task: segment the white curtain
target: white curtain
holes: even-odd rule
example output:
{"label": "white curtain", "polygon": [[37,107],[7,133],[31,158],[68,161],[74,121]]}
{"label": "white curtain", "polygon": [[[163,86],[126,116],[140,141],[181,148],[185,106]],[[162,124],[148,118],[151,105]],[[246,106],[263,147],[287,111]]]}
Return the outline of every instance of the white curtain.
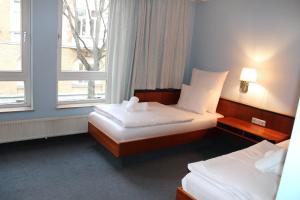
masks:
{"label": "white curtain", "polygon": [[134,89],[178,88],[180,88],[183,78],[184,72],[187,62],[192,34],[193,14],[193,2],[186,0],[112,0],[111,3],[109,43],[109,59],[108,64],[111,69],[111,77],[110,81],[111,87],[111,102],[116,103],[128,98],[132,93]]}
{"label": "white curtain", "polygon": [[108,81],[108,93],[107,98],[109,103],[119,103],[123,100],[131,95],[132,86],[132,77],[134,54],[135,44],[136,40],[137,26],[137,5],[138,0],[110,0],[110,15],[109,24],[108,31],[109,29],[108,38],[108,72],[109,76]]}
{"label": "white curtain", "polygon": [[187,61],[192,34],[193,13],[193,3],[188,0],[141,0],[139,4],[138,13],[138,25],[134,64],[133,85],[133,89],[145,89],[168,88],[180,88],[182,83],[184,73]]}

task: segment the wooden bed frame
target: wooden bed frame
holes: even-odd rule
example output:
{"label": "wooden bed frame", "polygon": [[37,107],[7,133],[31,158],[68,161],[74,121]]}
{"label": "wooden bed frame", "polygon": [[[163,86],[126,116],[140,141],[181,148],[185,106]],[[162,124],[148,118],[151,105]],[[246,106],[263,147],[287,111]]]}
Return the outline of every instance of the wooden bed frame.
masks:
{"label": "wooden bed frame", "polygon": [[176,193],[176,200],[196,200],[196,198],[195,198],[188,193],[184,191],[182,187],[178,187]]}
{"label": "wooden bed frame", "polygon": [[119,143],[98,129],[93,124],[89,123],[88,128],[89,134],[92,136],[100,143],[105,147],[116,157],[122,157],[136,154],[149,151],[154,150],[170,147],[182,144],[190,143],[199,140],[208,135],[212,135],[214,132],[214,128],[202,130],[191,132],[177,134],[164,136],[149,138],[145,139]]}
{"label": "wooden bed frame", "polygon": [[[89,123],[88,126],[88,130],[89,134],[110,151],[114,156],[119,157],[131,155],[153,150],[155,150],[196,141],[201,139],[206,136],[216,135],[213,133],[218,133],[215,128],[171,135],[157,137],[120,143],[116,141],[100,130],[96,128],[93,124]],[[290,134],[293,126],[294,117],[284,115],[264,110],[245,105],[221,98],[218,105],[217,112],[225,116],[235,117],[247,121],[251,120],[249,116],[257,117],[268,121],[267,127]],[[134,95],[138,97],[141,102],[154,101],[159,102],[166,105],[175,104],[177,103],[180,95],[180,90],[174,89],[165,89],[163,90],[136,90]]]}

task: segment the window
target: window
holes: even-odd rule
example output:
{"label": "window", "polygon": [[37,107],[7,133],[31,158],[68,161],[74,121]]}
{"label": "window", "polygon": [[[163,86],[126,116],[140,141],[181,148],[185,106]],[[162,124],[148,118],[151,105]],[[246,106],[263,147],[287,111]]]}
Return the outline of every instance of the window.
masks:
{"label": "window", "polygon": [[0,24],[0,96],[0,109],[5,108],[27,107],[31,106],[30,58],[30,0],[1,0],[0,5],[0,13],[1,17]]}
{"label": "window", "polygon": [[109,5],[109,0],[61,0],[62,6],[62,16],[61,33],[59,43],[59,56],[57,92],[57,96],[58,104],[66,104],[100,102],[105,102],[107,93],[107,82],[107,33]]}

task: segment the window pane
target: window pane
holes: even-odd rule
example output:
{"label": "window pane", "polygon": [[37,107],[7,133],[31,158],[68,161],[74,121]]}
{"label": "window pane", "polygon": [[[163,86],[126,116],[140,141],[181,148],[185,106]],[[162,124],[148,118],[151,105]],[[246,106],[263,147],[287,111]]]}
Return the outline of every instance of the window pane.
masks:
{"label": "window pane", "polygon": [[20,45],[21,39],[21,21],[20,23],[21,15],[21,5],[20,0],[0,0],[0,50],[1,48],[0,55],[0,71],[21,71],[21,43]]}
{"label": "window pane", "polygon": [[99,81],[75,80],[73,81],[59,81],[58,84],[58,101],[71,101],[90,100],[104,100],[105,98],[106,85],[106,81]]}
{"label": "window pane", "polygon": [[22,81],[0,81],[0,105],[7,104],[21,104],[25,103],[25,99],[24,82]]}
{"label": "window pane", "polygon": [[68,0],[63,2],[62,31],[61,67],[61,71],[73,71],[77,72],[86,71],[93,71],[106,72],[107,39],[108,15],[109,9],[108,0]]}

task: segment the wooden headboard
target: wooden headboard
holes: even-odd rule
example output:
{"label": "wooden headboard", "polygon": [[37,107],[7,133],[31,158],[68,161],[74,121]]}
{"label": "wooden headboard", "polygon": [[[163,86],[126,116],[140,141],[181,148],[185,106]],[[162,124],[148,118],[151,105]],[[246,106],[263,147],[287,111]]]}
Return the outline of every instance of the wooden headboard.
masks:
{"label": "wooden headboard", "polygon": [[[229,100],[220,97],[219,103],[217,108],[217,112],[227,117],[234,117],[246,121],[251,122],[251,118],[255,117],[266,121],[266,127],[272,129],[279,131],[284,133],[291,134],[294,122],[294,117],[289,116],[269,111],[250,106]],[[180,94],[180,89],[158,89],[156,90],[136,90],[135,94],[142,102],[151,101],[156,101],[166,105],[177,104]]]}

